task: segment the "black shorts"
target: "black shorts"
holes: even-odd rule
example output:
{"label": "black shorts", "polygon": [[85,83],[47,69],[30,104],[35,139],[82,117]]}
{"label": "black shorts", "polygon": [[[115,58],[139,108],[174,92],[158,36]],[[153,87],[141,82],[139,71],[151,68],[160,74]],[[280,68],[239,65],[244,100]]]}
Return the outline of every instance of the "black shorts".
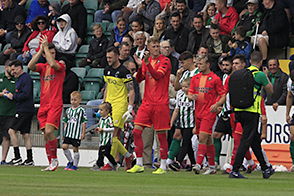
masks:
{"label": "black shorts", "polygon": [[13,123],[10,128],[16,131],[20,131],[21,134],[26,134],[30,133],[32,120],[34,113],[24,113],[18,112],[13,119]]}
{"label": "black shorts", "polygon": [[0,116],[0,135],[3,137],[10,138],[9,133],[8,135],[8,131],[11,126],[13,122],[14,117],[12,116]]}
{"label": "black shorts", "polygon": [[219,117],[214,131],[216,132],[232,135],[232,130],[230,122],[230,118],[229,117],[225,117],[221,116],[222,117]]}
{"label": "black shorts", "polygon": [[64,137],[63,144],[69,144],[73,146],[74,147],[79,147],[81,142],[81,140],[77,139],[70,138],[66,137]]}

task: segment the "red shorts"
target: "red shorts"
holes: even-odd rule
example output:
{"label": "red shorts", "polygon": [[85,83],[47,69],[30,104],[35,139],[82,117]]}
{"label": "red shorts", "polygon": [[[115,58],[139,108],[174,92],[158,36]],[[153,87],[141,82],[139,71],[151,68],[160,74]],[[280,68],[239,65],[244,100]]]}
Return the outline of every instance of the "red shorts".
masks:
{"label": "red shorts", "polygon": [[154,129],[154,130],[158,131],[165,130],[169,130],[170,128],[170,110],[168,105],[162,104],[154,105],[143,103],[139,108],[137,114],[135,121],[134,120],[135,125],[137,125],[145,127],[152,127],[152,124]]}
{"label": "red shorts", "polygon": [[201,118],[196,118],[196,134],[198,135],[200,133],[205,133],[211,135],[212,133],[212,129],[215,122],[216,118],[205,118],[199,119]]}
{"label": "red shorts", "polygon": [[49,124],[53,126],[57,129],[59,128],[61,115],[62,113],[63,106],[61,105],[57,106],[53,106],[45,105],[46,106],[41,106],[38,111],[37,117],[40,125],[40,129],[44,129],[46,124]]}

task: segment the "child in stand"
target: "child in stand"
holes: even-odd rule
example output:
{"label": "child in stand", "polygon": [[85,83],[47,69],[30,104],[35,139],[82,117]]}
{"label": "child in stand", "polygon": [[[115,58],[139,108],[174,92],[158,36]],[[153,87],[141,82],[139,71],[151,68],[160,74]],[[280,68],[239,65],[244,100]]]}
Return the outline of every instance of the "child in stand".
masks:
{"label": "child in stand", "polygon": [[252,45],[247,41],[246,40],[246,31],[244,27],[242,26],[238,26],[236,29],[234,36],[235,42],[230,41],[229,40],[228,45],[230,48],[230,56],[240,55],[244,55],[246,59],[246,65],[249,66],[250,64],[249,59],[250,61],[250,55],[252,51]]}
{"label": "child in stand", "polygon": [[99,132],[100,143],[99,146],[99,156],[97,161],[96,164],[100,169],[98,170],[103,171],[110,171],[109,167],[101,167],[104,166],[104,156],[106,156],[109,161],[108,165],[109,164],[112,168],[111,170],[116,170],[117,166],[117,164],[113,156],[110,154],[111,150],[111,144],[114,128],[111,115],[112,115],[112,107],[110,103],[109,102],[105,102],[100,105],[99,106],[99,110],[101,117],[99,121],[98,126],[96,129],[97,132]]}
{"label": "child in stand", "polygon": [[[68,160],[68,163],[64,170],[77,170],[78,168],[78,164],[80,156],[79,153],[79,147],[81,142],[84,138],[85,137],[86,125],[87,120],[85,110],[80,105],[81,100],[81,96],[80,92],[76,91],[73,91],[70,96],[71,107],[66,110],[65,115],[67,115],[63,118],[64,124],[65,122],[64,133],[64,140],[62,146],[64,153],[64,154]],[[69,145],[73,145],[74,159],[72,157],[71,153],[69,149]]]}
{"label": "child in stand", "polygon": [[[192,131],[195,125],[194,114],[195,105],[194,100],[190,100],[187,96],[190,84],[190,78],[188,78],[183,81],[181,85],[182,89],[177,92],[176,99],[176,106],[172,115],[171,122],[171,126],[176,120],[176,126],[175,124],[176,129],[180,129],[182,137],[183,137],[182,141],[182,145],[180,149],[176,149],[171,144],[168,155],[167,163],[170,169],[178,172],[181,167],[181,165],[187,153],[189,158],[192,165],[195,165],[195,161],[194,152],[193,152],[191,139],[193,135]],[[174,157],[177,157],[177,162],[174,161]],[[181,140],[177,140],[177,142],[181,143]]]}

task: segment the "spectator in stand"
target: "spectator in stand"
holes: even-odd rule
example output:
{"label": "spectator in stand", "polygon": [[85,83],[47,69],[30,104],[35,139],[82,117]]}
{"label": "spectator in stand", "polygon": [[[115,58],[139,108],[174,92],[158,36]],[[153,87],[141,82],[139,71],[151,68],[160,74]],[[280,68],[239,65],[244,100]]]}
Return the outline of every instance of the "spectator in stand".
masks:
{"label": "spectator in stand", "polygon": [[137,6],[138,6],[145,0],[129,0],[126,6],[121,9],[122,14],[123,18],[127,21],[129,20],[129,17]]}
{"label": "spectator in stand", "polygon": [[[263,4],[265,8],[264,16],[259,29],[259,33],[260,33],[257,38],[258,39],[257,43],[259,41],[260,37],[267,39],[268,36],[268,40],[267,45],[271,48],[282,48],[288,45],[289,35],[289,24],[287,16],[284,10],[277,4],[275,0],[263,0]],[[268,57],[266,56],[267,52],[267,51],[262,51],[263,59],[264,60]]]}
{"label": "spectator in stand", "polygon": [[104,20],[107,20],[111,22],[116,23],[118,17],[122,15],[122,13],[121,9],[123,9],[123,7],[127,5],[128,1],[129,0],[102,0],[101,5],[102,9],[95,12],[94,21],[94,22],[98,23],[97,22],[101,23],[103,19]]}
{"label": "spectator in stand", "polygon": [[126,42],[122,42],[119,46],[119,58],[120,64],[124,64],[127,61],[134,61],[130,54],[131,46]]}
{"label": "spectator in stand", "polygon": [[[134,34],[139,31],[144,31],[144,24],[140,19],[136,19],[132,21],[131,24],[131,29],[128,33],[134,40]],[[144,33],[147,40],[148,40],[150,36],[149,33],[145,32]]]}
{"label": "spectator in stand", "polygon": [[195,15],[193,19],[193,29],[189,34],[187,50],[193,53],[194,54],[197,52],[202,42],[204,42],[208,39],[209,33],[209,29],[205,28],[203,19],[201,15]]}
{"label": "spectator in stand", "polygon": [[232,31],[239,19],[238,14],[235,9],[234,7],[227,7],[227,0],[216,0],[216,6],[218,13],[215,17],[215,19],[210,22],[214,24],[219,24],[220,32],[220,34],[225,35],[230,35]]}
{"label": "spectator in stand", "polygon": [[193,27],[192,22],[194,16],[194,12],[191,10],[189,8],[186,4],[186,0],[176,0],[176,9],[180,14],[182,22],[185,26],[186,28],[191,29]]}
{"label": "spectator in stand", "polygon": [[131,53],[132,57],[135,53],[134,40],[134,39],[128,35],[125,35],[122,40],[122,42],[127,42],[131,47],[130,55]]}
{"label": "spectator in stand", "polygon": [[55,28],[50,27],[48,17],[44,16],[37,16],[32,23],[33,32],[32,33],[28,38],[24,44],[23,50],[23,54],[20,55],[16,58],[19,60],[24,64],[28,63],[29,61],[32,57],[34,55],[39,51],[40,47],[41,44],[40,39],[42,35],[46,35],[48,38],[48,42],[51,43],[56,32]]}
{"label": "spectator in stand", "polygon": [[59,3],[57,2],[51,2],[51,4],[49,6],[49,11],[48,16],[50,23],[50,25],[55,26],[56,26],[56,22],[57,18],[62,14],[60,14],[61,10],[61,7]]}
{"label": "spectator in stand", "polygon": [[11,42],[11,46],[4,51],[0,53],[0,64],[4,64],[8,59],[12,60],[16,59],[18,55],[22,54],[22,50],[25,42],[31,33],[30,29],[25,25],[25,19],[21,16],[17,16],[15,19],[15,23],[16,29],[12,31],[11,39],[10,44]]}
{"label": "spectator in stand", "polygon": [[193,26],[192,27],[192,22],[194,14],[188,7],[185,0],[176,0],[174,3],[174,9],[171,8],[167,6],[159,15],[158,17],[165,18],[168,22],[168,20],[171,16],[172,13],[177,12],[179,13],[182,21],[182,23],[186,28],[190,30]]}
{"label": "spectator in stand", "polygon": [[[14,92],[10,92],[5,94],[7,98],[16,102],[16,114],[10,127],[9,131],[8,131],[11,138],[11,142],[13,146],[14,150],[14,158],[8,164],[15,165],[19,165],[30,166],[34,165],[33,157],[32,152],[32,145],[30,133],[31,129],[31,124],[34,114],[33,86],[33,82],[29,74],[23,71],[23,67],[21,62],[17,60],[11,61],[11,71],[14,77],[17,78],[15,90]],[[23,163],[19,150],[19,143],[17,135],[17,131],[19,131],[23,137],[25,146],[27,151],[27,158]]]}
{"label": "spectator in stand", "polygon": [[85,41],[85,39],[87,35],[87,13],[86,9],[83,4],[80,0],[68,0],[69,2],[69,4],[64,5],[62,8],[61,14],[67,14],[71,17],[72,25],[73,28],[76,32],[78,36],[78,45],[82,45]]}
{"label": "spectator in stand", "polygon": [[24,7],[18,5],[14,2],[11,0],[2,0],[3,11],[1,12],[0,23],[0,43],[4,44],[10,41],[12,31],[15,30],[15,24],[14,19],[15,21],[16,16],[22,16],[26,19],[26,15]]}
{"label": "spectator in stand", "polygon": [[204,13],[203,19],[204,18],[205,27],[209,28],[211,24],[211,21],[215,18],[216,14],[216,7],[215,3],[212,3],[208,4]]}
{"label": "spectator in stand", "polygon": [[35,18],[38,16],[47,16],[49,12],[49,4],[48,0],[33,0],[30,5],[28,9],[28,15],[26,20],[26,24],[30,25],[30,24],[33,20]]}
{"label": "spectator in stand", "polygon": [[188,43],[188,39],[189,31],[183,24],[181,20],[180,13],[176,12],[175,12],[171,14],[170,22],[171,26],[170,27],[166,29],[163,39],[165,40],[169,39],[171,42],[175,47],[175,51],[180,54],[186,50]]}
{"label": "spectator in stand", "polygon": [[136,81],[134,77],[135,77],[135,73],[137,72],[137,68],[135,63],[132,61],[126,61],[125,63],[124,61],[124,66],[129,70],[132,76],[133,80],[135,94],[134,103],[134,110],[136,114],[138,108],[141,103],[142,99],[141,98],[140,90],[138,82]]}
{"label": "spectator in stand", "polygon": [[28,0],[12,0],[15,2],[20,6],[24,6],[23,7],[26,5],[27,1]]}
{"label": "spectator in stand", "polygon": [[240,55],[244,55],[246,59],[246,63],[248,67],[250,64],[250,56],[252,49],[252,48],[251,44],[247,41],[246,40],[246,31],[244,27],[243,26],[239,26],[238,28],[237,26],[235,33],[234,38],[236,41],[234,42],[230,41],[229,40],[228,45],[231,49],[230,50],[230,56],[234,56],[240,54]]}
{"label": "spectator in stand", "polygon": [[109,44],[109,46],[113,46],[118,47],[121,42],[122,42],[122,38],[127,34],[128,34],[128,26],[124,18],[120,17],[117,20],[116,25],[112,32]]}
{"label": "spectator in stand", "polygon": [[159,40],[161,40],[164,34],[163,34],[166,28],[165,22],[163,18],[159,17],[158,16],[155,20],[155,24],[154,25],[152,37],[154,37]]}
{"label": "spectator in stand", "polygon": [[8,132],[9,129],[12,123],[13,119],[15,115],[15,102],[5,97],[4,95],[7,91],[10,92],[14,92],[15,90],[15,80],[11,72],[11,66],[9,61],[8,60],[5,64],[5,66],[4,73],[0,73],[0,132],[1,136],[3,139],[1,143],[2,147],[2,153],[0,165],[5,165],[9,164],[6,161],[6,160],[10,145],[10,138]]}
{"label": "spectator in stand", "polygon": [[146,42],[146,38],[144,32],[140,31],[136,33],[134,37],[135,37],[135,41],[134,45],[136,46],[135,51],[135,55],[134,59],[136,60],[136,58],[143,59],[146,49],[147,51]]}
{"label": "spectator in stand", "polygon": [[246,37],[250,37],[254,35],[255,35],[257,24],[259,22],[261,22],[262,18],[262,13],[259,9],[259,4],[258,0],[248,0],[246,4],[247,6],[247,11],[241,16],[239,21],[236,25],[235,30],[234,28],[233,33],[238,26],[243,26],[245,29],[246,33]]}
{"label": "spectator in stand", "polygon": [[132,21],[138,17],[144,22],[145,31],[149,33],[152,31],[154,24],[155,18],[160,12],[160,4],[155,0],[145,0],[135,8],[129,18],[129,21]]}
{"label": "spectator in stand", "polygon": [[228,46],[229,37],[228,39],[228,37],[224,35],[220,35],[220,30],[218,25],[212,24],[210,30],[210,36],[204,44],[207,45],[208,49],[208,57],[211,61],[211,65],[210,69],[215,73],[219,71],[217,63],[220,56],[227,56],[230,49]]}
{"label": "spectator in stand", "polygon": [[178,59],[171,55],[171,46],[169,40],[164,40],[160,42],[160,50],[161,54],[169,58],[171,63],[171,74],[176,75],[177,71],[179,67],[179,63]]}
{"label": "spectator in stand", "polygon": [[69,15],[67,14],[62,14],[57,20],[57,26],[59,31],[57,33],[54,37],[52,42],[55,46],[57,53],[57,60],[61,57],[66,58],[68,62],[67,66],[71,67],[74,66],[75,52],[77,48],[77,41],[78,37],[75,31],[71,26],[71,19]]}
{"label": "spectator in stand", "polygon": [[107,63],[106,60],[105,54],[106,56],[106,51],[108,44],[109,41],[105,35],[104,35],[102,27],[100,24],[94,24],[92,28],[93,29],[93,33],[95,37],[89,42],[89,51],[86,58],[81,61],[79,65],[79,67],[84,67],[88,65],[93,68],[101,67],[105,67],[106,63]]}
{"label": "spectator in stand", "polygon": [[268,71],[267,75],[274,89],[273,94],[269,95],[267,95],[265,91],[261,91],[263,92],[263,96],[265,99],[265,104],[268,105],[272,105],[273,109],[276,111],[279,105],[284,105],[286,104],[287,90],[287,84],[289,77],[286,73],[281,70],[278,59],[270,59],[268,62]]}

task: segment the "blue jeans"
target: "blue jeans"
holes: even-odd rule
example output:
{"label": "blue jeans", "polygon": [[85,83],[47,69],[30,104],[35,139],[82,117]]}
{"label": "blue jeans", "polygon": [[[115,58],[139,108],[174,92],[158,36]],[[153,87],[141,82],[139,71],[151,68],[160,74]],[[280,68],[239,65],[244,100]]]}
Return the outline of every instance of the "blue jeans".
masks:
{"label": "blue jeans", "polygon": [[[94,113],[98,111],[98,109],[86,108],[86,115],[88,120],[87,123],[87,128],[88,128],[93,125],[97,123],[97,119],[94,117],[93,116]],[[99,100],[94,100],[88,101],[86,105],[89,106],[98,106],[104,101],[101,99],[97,99]]]}
{"label": "blue jeans", "polygon": [[95,12],[94,18],[94,22],[102,22],[102,20],[107,20],[111,22],[116,23],[118,17],[122,14],[121,10],[114,10],[111,14],[107,13],[102,13],[105,11],[103,10],[99,10]]}

